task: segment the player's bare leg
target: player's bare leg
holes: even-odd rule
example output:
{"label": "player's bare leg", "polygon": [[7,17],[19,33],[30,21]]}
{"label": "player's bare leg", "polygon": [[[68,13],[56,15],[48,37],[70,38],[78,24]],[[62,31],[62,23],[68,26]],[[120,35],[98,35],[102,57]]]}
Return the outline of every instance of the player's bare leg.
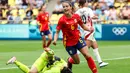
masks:
{"label": "player's bare leg", "polygon": [[43,44],[42,45],[44,49],[47,45],[46,44],[46,37],[44,36],[42,36],[42,42]]}
{"label": "player's bare leg", "polygon": [[86,42],[89,49],[92,45],[92,41],[90,40],[86,40]]}
{"label": "player's bare leg", "polygon": [[94,61],[88,51],[88,47],[86,46],[81,49],[80,50],[80,51],[85,58],[87,62],[89,67],[93,73],[98,73],[96,65]]}
{"label": "player's bare leg", "polygon": [[70,70],[72,70],[72,64],[79,64],[80,62],[80,60],[78,54],[76,54],[68,58],[68,60],[67,65]]}
{"label": "player's bare leg", "polygon": [[29,73],[38,73],[38,71],[36,67],[34,66],[32,66]]}
{"label": "player's bare leg", "polygon": [[25,65],[17,60],[15,56],[13,57],[7,61],[6,65],[10,64],[14,64],[18,67],[24,72],[27,73],[29,73],[30,69]]}
{"label": "player's bare leg", "polygon": [[52,35],[50,34],[48,34],[48,40],[47,47],[49,47],[52,41]]}

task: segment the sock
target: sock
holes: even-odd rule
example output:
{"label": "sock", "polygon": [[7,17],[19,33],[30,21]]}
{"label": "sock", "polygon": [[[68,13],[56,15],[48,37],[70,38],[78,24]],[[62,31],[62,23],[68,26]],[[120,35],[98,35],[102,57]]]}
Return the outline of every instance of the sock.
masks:
{"label": "sock", "polygon": [[27,66],[16,60],[14,63],[18,66],[16,67],[19,67],[23,72],[28,73],[29,73],[30,70]]}
{"label": "sock", "polygon": [[74,61],[70,56],[68,60],[71,64],[74,64]]}
{"label": "sock", "polygon": [[93,57],[88,57],[90,58],[86,58],[87,60],[88,65],[92,72],[94,73],[98,73],[96,65],[93,59],[91,58]]}
{"label": "sock", "polygon": [[74,60],[70,57],[69,56],[67,65],[70,70],[72,70],[72,64],[74,64]]}
{"label": "sock", "polygon": [[94,49],[93,50],[94,54],[99,64],[100,63],[102,62],[98,49],[98,48]]}

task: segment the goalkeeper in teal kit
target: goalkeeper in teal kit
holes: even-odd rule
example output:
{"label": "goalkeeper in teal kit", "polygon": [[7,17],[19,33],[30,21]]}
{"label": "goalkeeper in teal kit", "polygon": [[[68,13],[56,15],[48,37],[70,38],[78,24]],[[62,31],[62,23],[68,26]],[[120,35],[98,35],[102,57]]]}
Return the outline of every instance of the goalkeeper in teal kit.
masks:
{"label": "goalkeeper in teal kit", "polygon": [[8,65],[9,64],[14,64],[20,68],[24,73],[72,73],[70,69],[67,67],[67,63],[62,59],[56,56],[54,56],[54,51],[52,50],[50,50],[43,52],[39,58],[35,61],[30,70],[28,67],[17,60],[16,57],[12,57],[6,64]]}

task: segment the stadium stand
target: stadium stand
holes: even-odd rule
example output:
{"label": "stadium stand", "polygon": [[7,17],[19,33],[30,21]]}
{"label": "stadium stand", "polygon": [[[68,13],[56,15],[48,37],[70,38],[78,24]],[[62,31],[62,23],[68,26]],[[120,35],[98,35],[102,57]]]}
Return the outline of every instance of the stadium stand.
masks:
{"label": "stadium stand", "polygon": [[[107,2],[99,2],[97,1],[99,0],[95,0],[98,2],[93,1],[94,0],[89,0],[88,6],[93,9],[94,14],[96,15],[103,20],[102,24],[110,24],[108,23],[117,24],[130,24],[130,2],[126,1],[127,0],[123,0],[121,1],[117,0],[109,6],[108,6]],[[2,13],[0,13],[1,16],[0,16],[1,24],[7,24],[8,22],[8,18],[11,13],[13,18],[13,19],[17,16],[17,12],[19,13],[18,16],[19,15],[22,21],[22,24],[29,24],[29,20],[27,19],[26,12],[29,7],[30,4],[28,4],[27,8],[23,6],[16,6],[16,2],[15,1],[17,0],[8,0],[7,4],[4,5],[6,6],[2,6],[0,3],[0,10],[2,10]],[[57,23],[59,19],[63,14],[62,13],[60,14],[53,14],[53,10],[52,13],[50,17],[50,20],[51,24],[57,24]],[[115,10],[116,16],[116,20],[111,19],[110,16],[110,12],[114,7],[116,11]],[[38,11],[39,7],[38,9],[36,5],[35,7],[32,8],[33,14],[33,18],[36,17],[39,12],[39,9]],[[70,2],[74,3],[72,4],[76,6],[74,7],[78,7],[77,1],[79,0],[73,0]],[[126,12],[126,11],[123,10],[129,10],[127,11],[127,17],[125,15],[125,17],[122,15],[126,14],[126,13],[123,13],[123,11]],[[44,2],[49,3],[50,0],[42,0],[43,2],[44,4]],[[27,0],[23,0],[21,1],[25,1]],[[125,2],[122,2],[123,1]]]}

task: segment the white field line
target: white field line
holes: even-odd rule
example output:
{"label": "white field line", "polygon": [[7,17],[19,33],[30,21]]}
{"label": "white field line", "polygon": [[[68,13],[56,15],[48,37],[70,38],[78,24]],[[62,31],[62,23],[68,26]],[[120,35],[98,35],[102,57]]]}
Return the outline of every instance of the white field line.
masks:
{"label": "white field line", "polygon": [[[104,61],[117,60],[126,59],[130,58],[130,56],[128,57],[123,57],[115,58],[107,59],[103,59]],[[13,69],[19,68],[17,67],[7,67],[5,68],[0,68],[0,70],[4,70]],[[85,61],[81,61],[81,63],[87,62]],[[31,67],[30,65],[29,67]]]}

